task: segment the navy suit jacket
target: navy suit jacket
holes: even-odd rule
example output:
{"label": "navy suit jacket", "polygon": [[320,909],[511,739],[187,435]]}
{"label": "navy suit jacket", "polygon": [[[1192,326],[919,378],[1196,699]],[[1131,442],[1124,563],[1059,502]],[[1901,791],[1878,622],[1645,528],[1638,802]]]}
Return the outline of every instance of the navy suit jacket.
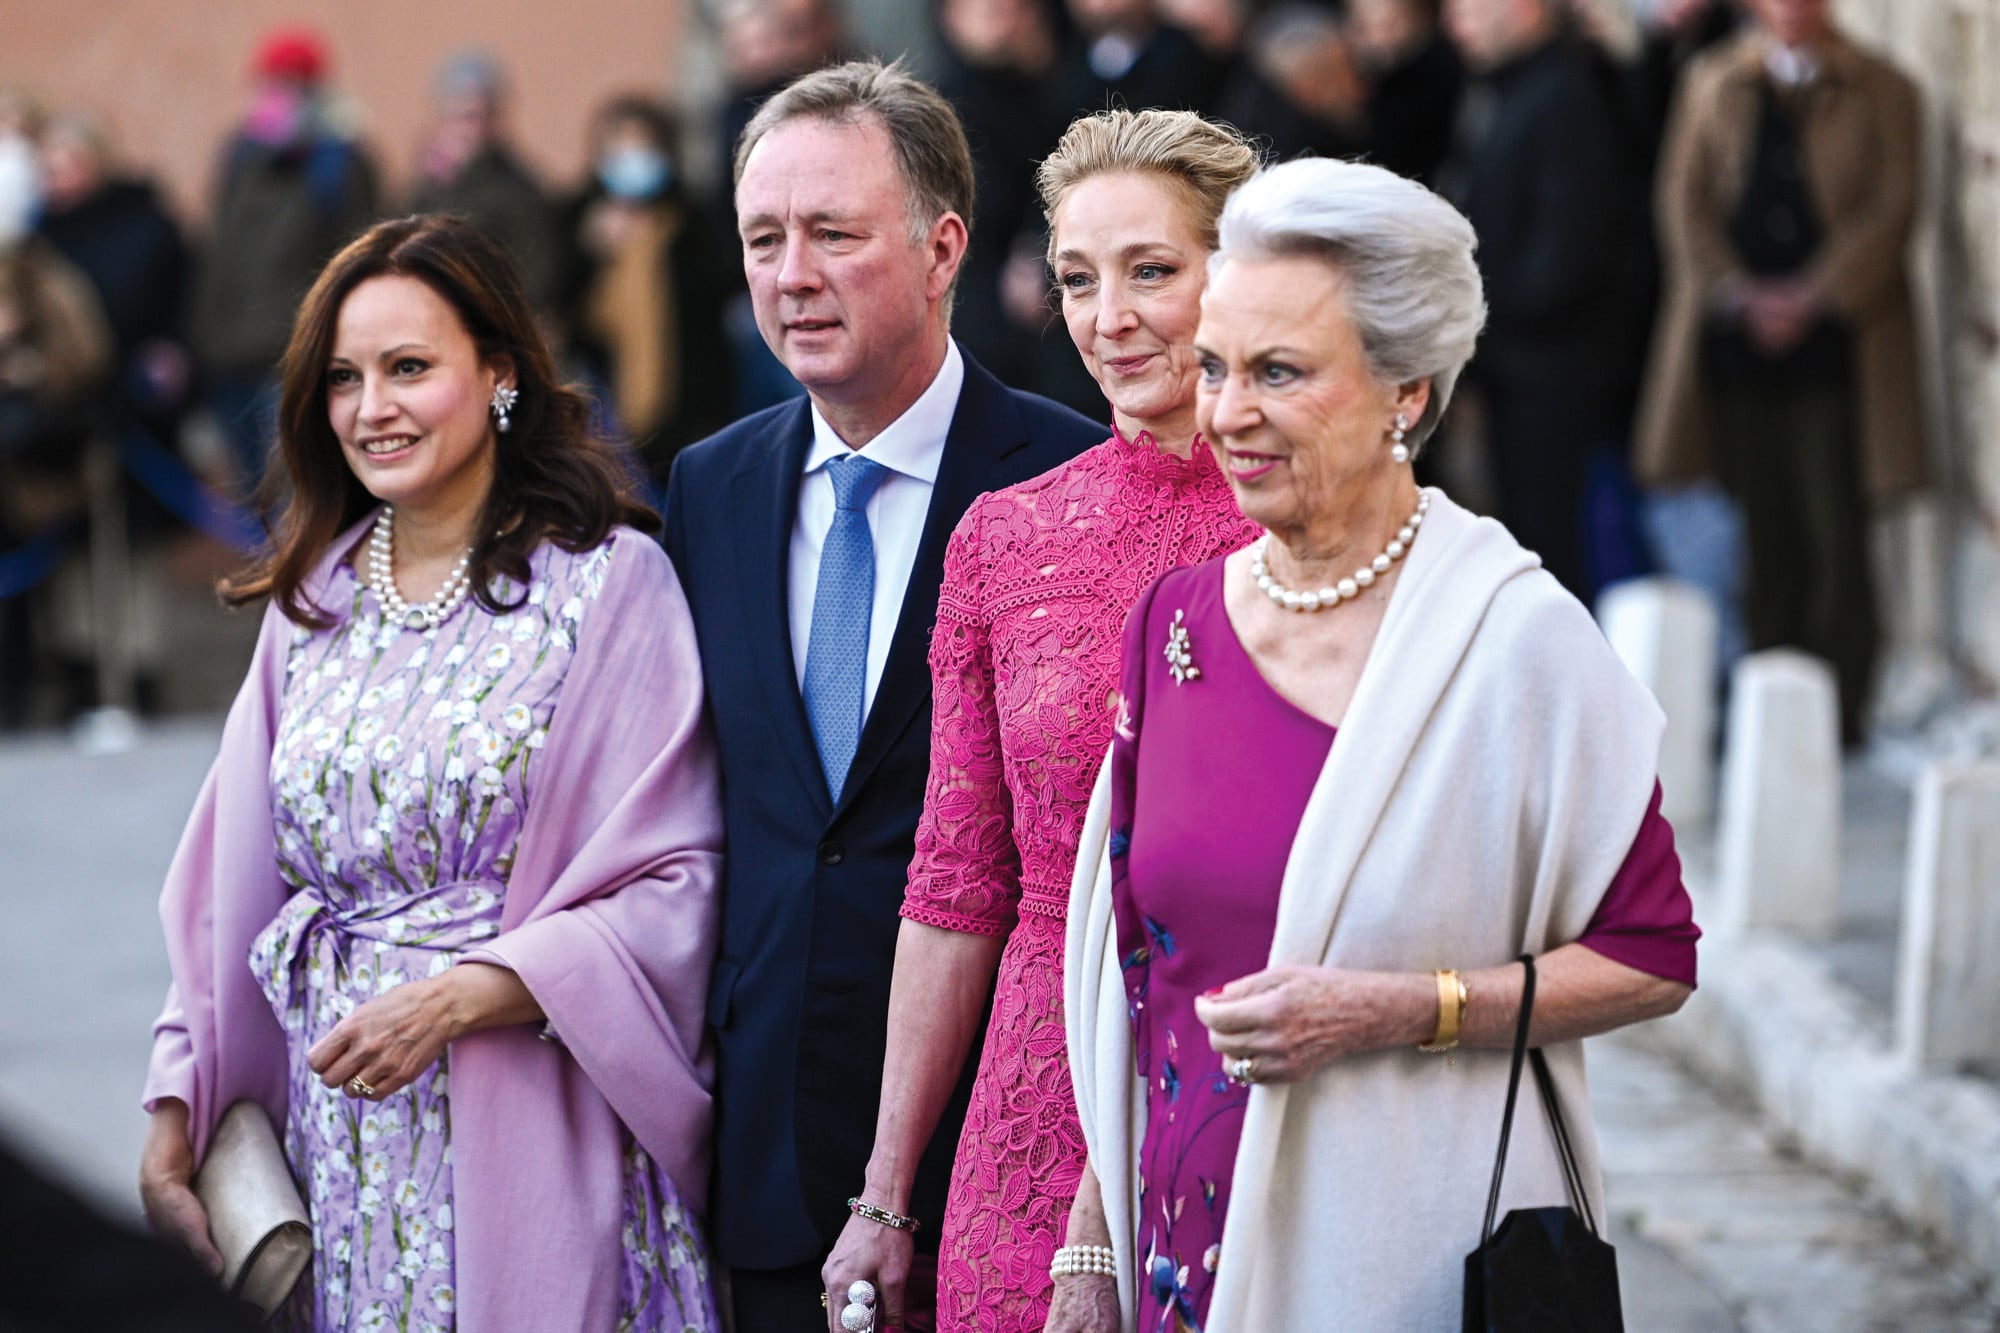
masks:
{"label": "navy suit jacket", "polygon": [[[685,450],[672,467],[666,503],[666,543],[693,612],[722,768],[727,838],[720,947],[707,1007],[718,1050],[716,1173],[710,1190],[712,1246],[721,1264],[767,1270],[821,1259],[846,1221],[845,1199],[860,1192],[877,1116],[893,953],[930,759],[931,683],[927,662],[948,536],[977,495],[1037,476],[1103,440],[1106,429],[1044,398],[1009,390],[969,358],[888,659],[842,793],[829,795],[797,684],[787,611],[789,546],[812,428],[805,399],[764,410]],[[926,1225],[919,1241],[935,1238],[972,1074],[970,1061],[922,1164],[910,1208]]]}

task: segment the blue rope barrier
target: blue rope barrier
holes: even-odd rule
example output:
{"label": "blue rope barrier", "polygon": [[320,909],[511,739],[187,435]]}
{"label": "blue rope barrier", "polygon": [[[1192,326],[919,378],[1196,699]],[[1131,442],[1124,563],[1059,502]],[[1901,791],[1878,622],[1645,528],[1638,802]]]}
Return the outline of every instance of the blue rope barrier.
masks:
{"label": "blue rope barrier", "polygon": [[200,532],[246,556],[263,550],[267,541],[261,524],[251,513],[216,493],[167,448],[136,428],[122,438],[119,446],[122,462],[134,478],[167,509]]}
{"label": "blue rope barrier", "polygon": [[52,575],[61,561],[68,534],[68,525],[62,525],[42,533],[15,549],[0,554],[0,601],[12,599],[33,590]]}

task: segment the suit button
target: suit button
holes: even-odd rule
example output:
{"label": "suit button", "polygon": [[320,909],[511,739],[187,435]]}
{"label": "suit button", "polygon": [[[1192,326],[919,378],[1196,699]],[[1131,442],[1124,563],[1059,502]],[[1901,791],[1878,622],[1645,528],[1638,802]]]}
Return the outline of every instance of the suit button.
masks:
{"label": "suit button", "polygon": [[818,854],[822,864],[829,866],[839,865],[844,859],[844,847],[839,841],[830,839],[819,844]]}

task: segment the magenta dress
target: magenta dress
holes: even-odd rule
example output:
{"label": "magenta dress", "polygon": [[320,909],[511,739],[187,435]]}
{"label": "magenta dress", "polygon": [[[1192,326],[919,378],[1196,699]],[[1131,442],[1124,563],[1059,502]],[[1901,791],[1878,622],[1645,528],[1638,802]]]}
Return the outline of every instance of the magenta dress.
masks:
{"label": "magenta dress", "polygon": [[1040,478],[982,497],[962,519],[948,547],[931,663],[935,691],[932,768],[902,915],[939,928],[1007,937],[976,1081],[954,1164],[939,1259],[939,1329],[999,1333],[1042,1328],[1052,1289],[1048,1271],[1086,1158],[1065,1052],[1062,967],[1067,900],[1086,807],[1112,730],[1121,630],[1139,592],[1164,570],[1231,552],[1254,537],[1205,443],[1186,461],[1158,449],[1147,434],[1131,440],[1113,438]]}
{"label": "magenta dress", "polygon": [[[1277,918],[1280,888],[1292,843],[1335,738],[1335,729],[1299,709],[1269,685],[1237,638],[1224,607],[1222,560],[1167,573],[1139,600],[1126,630],[1122,686],[1127,713],[1114,744],[1110,855],[1119,954],[1132,1018],[1137,1072],[1149,1092],[1135,1236],[1138,1326],[1142,1333],[1180,1333],[1202,1329],[1224,1245],[1233,1166],[1249,1089],[1230,1083],[1193,1008],[1196,996],[1266,967]],[[1579,942],[1639,970],[1694,984],[1696,930],[1657,790],[1628,857]],[[1192,645],[1202,689],[1180,690],[1164,652],[1177,613]]]}

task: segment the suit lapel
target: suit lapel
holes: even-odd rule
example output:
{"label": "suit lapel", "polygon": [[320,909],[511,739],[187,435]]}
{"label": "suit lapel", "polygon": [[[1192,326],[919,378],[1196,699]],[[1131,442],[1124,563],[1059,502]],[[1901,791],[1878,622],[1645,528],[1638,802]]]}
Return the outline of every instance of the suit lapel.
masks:
{"label": "suit lapel", "polygon": [[830,812],[831,803],[794,670],[788,607],[789,546],[797,509],[799,481],[812,436],[807,400],[801,397],[794,408],[776,417],[765,448],[749,448],[732,479],[735,512],[741,516],[743,541],[734,556],[748,653],[744,668],[754,676],[769,705],[767,715],[783,749],[822,812]]}
{"label": "suit lapel", "polygon": [[949,430],[924,527],[884,671],[864,725],[836,814],[851,802],[918,713],[932,704],[928,656],[941,585],[944,554],[951,533],[977,496],[1002,484],[997,470],[1001,460],[1028,442],[1025,425],[1005,389],[970,357],[965,356],[965,379]]}

